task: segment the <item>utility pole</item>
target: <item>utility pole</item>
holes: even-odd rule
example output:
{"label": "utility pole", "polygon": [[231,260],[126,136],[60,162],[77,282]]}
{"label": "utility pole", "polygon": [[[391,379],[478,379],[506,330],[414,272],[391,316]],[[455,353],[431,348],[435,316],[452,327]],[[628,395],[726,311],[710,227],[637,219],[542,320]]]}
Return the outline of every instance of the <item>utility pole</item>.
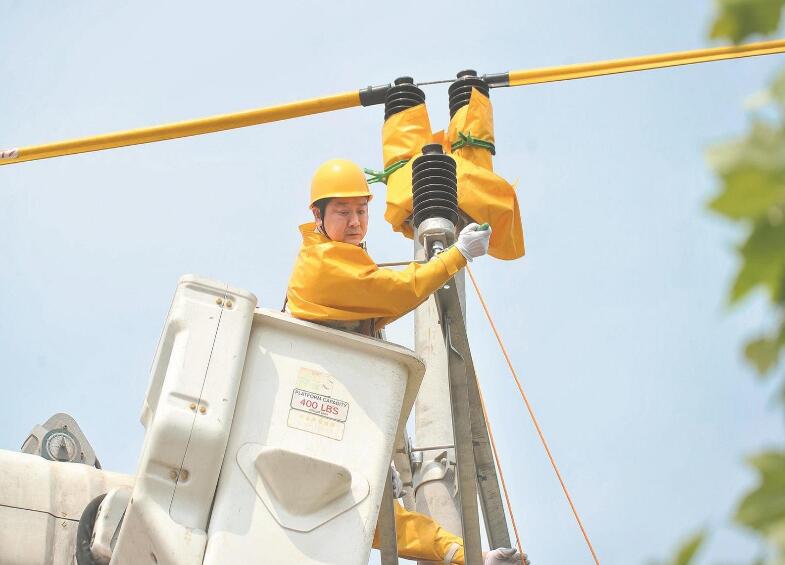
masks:
{"label": "utility pole", "polygon": [[[436,302],[433,296],[415,310],[415,351],[425,363],[426,370],[415,405],[415,448],[437,447],[422,452],[422,462],[415,475],[415,484],[419,484],[415,497],[417,511],[431,516],[446,529],[456,534],[462,532],[459,499],[456,495],[454,437],[453,433],[448,372],[448,359],[444,336],[440,323]],[[462,307],[465,303],[464,276],[462,271],[455,276]],[[415,238],[415,260],[427,260],[426,252]]]}

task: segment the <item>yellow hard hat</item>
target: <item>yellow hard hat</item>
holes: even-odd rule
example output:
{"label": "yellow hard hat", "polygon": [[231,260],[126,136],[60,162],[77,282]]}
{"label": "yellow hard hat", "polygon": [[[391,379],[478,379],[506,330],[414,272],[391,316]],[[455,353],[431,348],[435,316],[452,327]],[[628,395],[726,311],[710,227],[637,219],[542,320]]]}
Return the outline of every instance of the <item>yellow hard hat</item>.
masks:
{"label": "yellow hard hat", "polygon": [[311,186],[310,208],[316,201],[326,198],[341,197],[345,198],[352,197],[365,196],[370,200],[372,196],[365,176],[361,168],[351,161],[343,159],[332,159],[319,166],[312,179]]}

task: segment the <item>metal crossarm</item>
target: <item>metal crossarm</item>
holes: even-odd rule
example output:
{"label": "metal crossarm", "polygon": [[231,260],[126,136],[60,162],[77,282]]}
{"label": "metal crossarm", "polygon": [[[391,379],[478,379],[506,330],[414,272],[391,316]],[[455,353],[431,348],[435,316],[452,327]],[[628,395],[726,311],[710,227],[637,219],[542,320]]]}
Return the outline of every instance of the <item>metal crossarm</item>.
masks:
{"label": "metal crossarm", "polygon": [[485,528],[491,549],[502,547],[512,547],[496,468],[487,426],[481,400],[476,376],[470,351],[463,352],[467,367],[467,379],[473,446],[479,496]]}

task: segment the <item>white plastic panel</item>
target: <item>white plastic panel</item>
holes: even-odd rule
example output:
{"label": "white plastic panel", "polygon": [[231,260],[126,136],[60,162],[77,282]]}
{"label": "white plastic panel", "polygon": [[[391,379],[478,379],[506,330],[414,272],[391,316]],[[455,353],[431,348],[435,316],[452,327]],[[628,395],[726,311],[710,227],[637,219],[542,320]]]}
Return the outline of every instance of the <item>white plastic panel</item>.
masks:
{"label": "white plastic panel", "polygon": [[204,550],[208,518],[232,422],[256,300],[253,294],[218,282],[186,275],[179,282],[153,363],[150,382],[141,417],[146,432],[136,483],[112,559],[112,565],[156,563],[166,565],[199,563]]}
{"label": "white plastic panel", "polygon": [[[412,352],[392,344],[304,322],[276,312],[256,310],[236,411],[210,522],[204,564],[217,565],[237,560],[247,565],[280,563],[360,565],[367,562],[395,436],[410,410],[425,368]],[[368,494],[363,495],[363,484],[367,484]],[[280,470],[269,462],[279,461]],[[326,485],[309,483],[326,480]],[[300,484],[304,493],[296,493]]]}
{"label": "white plastic panel", "polygon": [[54,462],[43,459],[39,456],[0,450],[0,562],[4,565],[72,565],[77,526],[83,510],[92,499],[116,487],[129,487],[133,485],[133,478],[129,476],[100,470],[82,464]]}

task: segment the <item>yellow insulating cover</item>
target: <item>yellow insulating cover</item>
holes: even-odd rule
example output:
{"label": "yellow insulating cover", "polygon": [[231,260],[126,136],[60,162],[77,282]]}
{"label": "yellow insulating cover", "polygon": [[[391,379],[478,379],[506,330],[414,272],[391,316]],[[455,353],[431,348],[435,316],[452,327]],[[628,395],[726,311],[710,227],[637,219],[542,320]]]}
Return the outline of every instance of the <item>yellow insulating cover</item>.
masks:
{"label": "yellow insulating cover", "polygon": [[405,166],[391,174],[387,181],[387,205],[385,217],[395,231],[403,232],[409,239],[414,237],[410,226],[404,222],[411,215],[412,203],[412,191],[411,182],[413,158],[420,155],[423,146],[434,142],[428,114],[425,104],[420,104],[393,115],[383,124],[382,135],[383,164],[385,168],[404,159],[409,159]]}
{"label": "yellow insulating cover", "polygon": [[[449,146],[459,140],[459,132],[472,135],[472,137],[495,144],[492,106],[490,100],[473,87],[469,103],[458,110],[450,121],[447,133],[447,141]],[[492,171],[493,169],[491,152],[485,148],[467,145],[456,150],[452,155],[464,158],[479,166]]]}
{"label": "yellow insulating cover", "polygon": [[419,153],[424,145],[432,143],[432,133],[427,110],[425,104],[420,104],[395,114],[385,121],[382,130],[382,143],[384,168],[405,159],[410,159]]}
{"label": "yellow insulating cover", "polygon": [[[507,181],[493,172],[490,152],[485,148],[464,146],[451,154],[456,161],[458,181],[458,205],[463,212],[477,223],[489,223],[493,229],[489,245],[489,255],[506,261],[524,256],[524,236],[519,207],[515,190]],[[438,133],[433,135],[428,142],[424,142],[424,132],[430,127],[424,105],[409,109],[392,117],[384,124],[383,131],[385,166],[388,166],[386,143],[393,147],[403,147],[406,133],[398,134],[392,121],[395,117],[417,109],[410,117],[400,119],[409,124],[418,123],[423,134],[417,138],[409,137],[411,143],[441,143],[449,154],[451,145],[459,138],[458,133],[470,134],[475,138],[493,142],[493,123],[492,108],[489,99],[474,89],[469,104],[458,111],[451,121],[446,139],[442,139]],[[409,163],[388,176],[385,217],[395,231],[403,233],[406,237],[413,238],[412,228],[406,221],[412,214],[412,170],[414,158],[420,154],[422,146],[415,148]]]}
{"label": "yellow insulating cover", "polygon": [[395,231],[403,233],[406,237],[413,239],[414,235],[411,225],[406,221],[412,213],[412,177],[413,157],[405,166],[392,173],[388,178],[387,182],[385,219],[389,222]]}
{"label": "yellow insulating cover", "polygon": [[362,247],[353,244],[334,241],[317,231],[315,223],[310,222],[300,226],[303,242],[292,273],[287,291],[288,307],[294,317],[309,320],[354,320],[377,319],[376,329],[380,328],[417,307],[467,263],[458,248],[452,247],[423,264],[413,263],[402,270],[379,268]]}
{"label": "yellow insulating cover", "polygon": [[514,187],[498,175],[459,156],[453,155],[457,163],[458,186],[458,205],[461,210],[477,223],[489,223],[493,230],[490,238],[488,254],[498,259],[509,260],[520,258],[525,254],[523,229],[518,202]]}
{"label": "yellow insulating cover", "polygon": [[[406,510],[397,500],[394,504],[395,510],[395,520],[398,555],[407,559],[429,561],[444,563],[444,559],[454,547],[458,546],[449,564],[458,565],[464,565],[464,551],[462,538],[449,532],[443,528],[429,516],[419,513]],[[373,541],[373,548],[380,549],[380,534],[377,527]]]}

